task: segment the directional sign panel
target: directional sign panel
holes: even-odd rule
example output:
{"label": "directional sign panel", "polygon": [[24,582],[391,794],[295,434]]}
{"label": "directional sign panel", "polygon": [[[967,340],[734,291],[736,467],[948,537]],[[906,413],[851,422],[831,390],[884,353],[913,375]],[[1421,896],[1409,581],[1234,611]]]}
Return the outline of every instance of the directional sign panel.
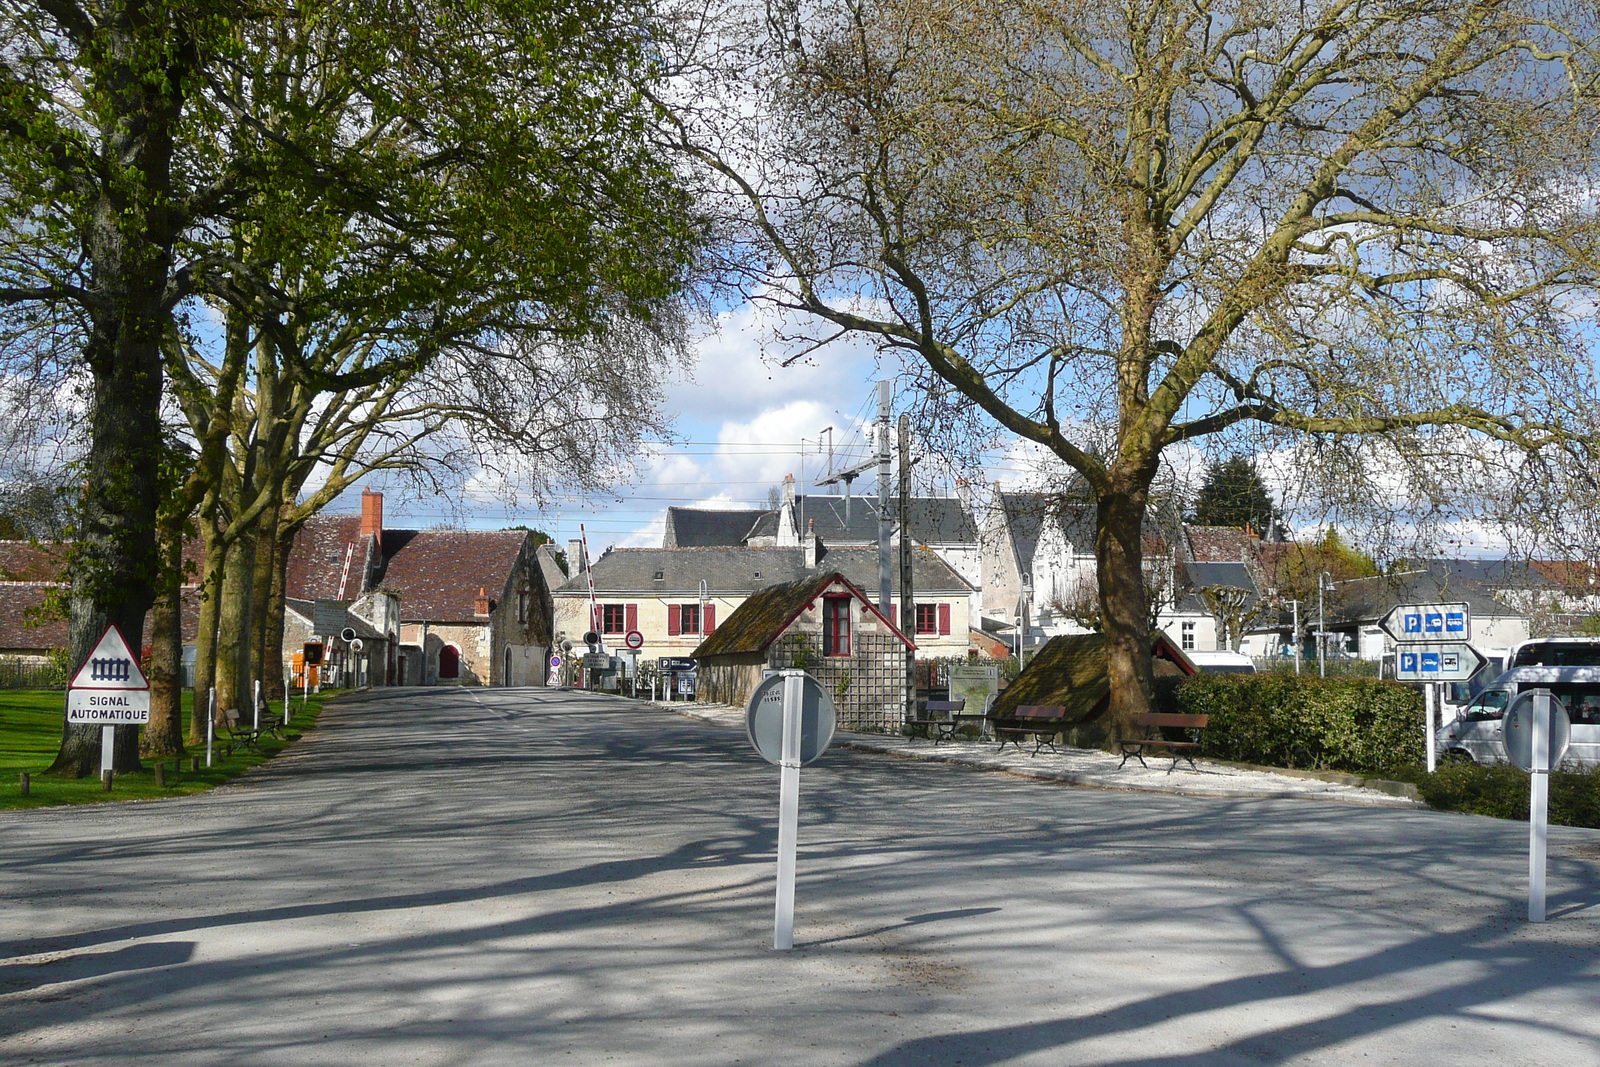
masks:
{"label": "directional sign panel", "polygon": [[1403,643],[1396,650],[1395,680],[1417,682],[1436,682],[1467,681],[1488,662],[1473,646],[1465,642],[1441,642],[1437,643]]}
{"label": "directional sign panel", "polygon": [[1391,610],[1378,624],[1397,644],[1468,641],[1471,634],[1470,607],[1465,603],[1401,605]]}

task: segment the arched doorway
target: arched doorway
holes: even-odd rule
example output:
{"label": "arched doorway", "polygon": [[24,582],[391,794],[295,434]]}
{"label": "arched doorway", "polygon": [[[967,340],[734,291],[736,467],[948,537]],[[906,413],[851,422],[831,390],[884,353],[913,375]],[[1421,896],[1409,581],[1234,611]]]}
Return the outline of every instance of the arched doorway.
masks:
{"label": "arched doorway", "polygon": [[441,647],[438,654],[438,678],[443,679],[455,679],[459,677],[460,665],[460,652],[455,646],[446,644]]}
{"label": "arched doorway", "polygon": [[504,667],[501,684],[508,687],[513,685],[512,672],[512,668],[513,656],[511,647],[507,646],[504,650]]}

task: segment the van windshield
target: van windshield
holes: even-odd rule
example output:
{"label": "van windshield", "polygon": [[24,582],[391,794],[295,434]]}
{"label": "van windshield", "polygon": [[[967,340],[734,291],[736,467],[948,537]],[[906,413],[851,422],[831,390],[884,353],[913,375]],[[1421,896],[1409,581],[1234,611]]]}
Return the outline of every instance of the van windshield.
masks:
{"label": "van windshield", "polygon": [[1465,718],[1470,721],[1480,721],[1502,718],[1510,695],[1504,690],[1497,690],[1484,691],[1468,705],[1465,711]]}

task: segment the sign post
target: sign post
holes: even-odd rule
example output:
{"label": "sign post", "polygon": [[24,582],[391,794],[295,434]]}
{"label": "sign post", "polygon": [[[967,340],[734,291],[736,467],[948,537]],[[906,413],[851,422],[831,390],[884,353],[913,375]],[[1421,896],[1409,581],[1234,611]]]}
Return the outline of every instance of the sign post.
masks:
{"label": "sign post", "polygon": [[1424,683],[1426,751],[1426,773],[1433,774],[1436,769],[1436,712],[1438,688],[1434,683]]}
{"label": "sign post", "polygon": [[1570,738],[1570,719],[1565,709],[1548,689],[1532,689],[1519,694],[1507,710],[1502,722],[1502,737],[1508,757],[1514,765],[1530,774],[1530,808],[1528,921],[1543,922],[1546,917],[1546,861],[1548,826],[1548,776],[1551,769],[1559,765],[1567,750]]}
{"label": "sign post", "polygon": [[67,703],[67,722],[75,724],[102,724],[101,776],[114,769],[115,747],[115,726],[120,725],[141,725],[150,722],[150,700],[148,683],[137,661],[118,628],[114,625],[107,627],[89,656],[70,680]]}
{"label": "sign post", "polygon": [[786,669],[764,680],[753,692],[746,713],[747,734],[755,748],[766,760],[780,765],[779,829],[777,847],[774,949],[792,950],[797,844],[799,768],[822,754],[832,741],[836,717],[831,699],[822,685],[802,670]]}

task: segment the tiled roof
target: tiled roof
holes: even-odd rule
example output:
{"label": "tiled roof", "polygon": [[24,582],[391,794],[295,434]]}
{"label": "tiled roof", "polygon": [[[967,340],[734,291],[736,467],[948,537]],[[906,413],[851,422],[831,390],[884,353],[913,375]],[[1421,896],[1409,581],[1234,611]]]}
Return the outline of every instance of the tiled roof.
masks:
{"label": "tiled roof", "polygon": [[[696,648],[692,655],[698,659],[724,655],[763,653],[804,609],[831,585],[838,582],[846,586],[851,594],[871,609],[871,602],[863,591],[835,570],[762,589],[746,600]],[[890,623],[891,631],[908,647],[915,646]]]}
{"label": "tiled roof", "polygon": [[1079,553],[1092,554],[1095,540],[1097,519],[1096,505],[1078,489],[1064,494],[1001,492],[997,494],[1006,529],[1013,541],[1019,565],[1024,573],[1030,572],[1041,533],[1047,521],[1059,525],[1064,538]]}
{"label": "tiled roof", "polygon": [[1185,529],[1188,539],[1191,558],[1199,563],[1239,563],[1247,558],[1254,559],[1261,548],[1261,538],[1241,527],[1187,525]]}
{"label": "tiled roof", "polygon": [[[803,548],[714,547],[710,548],[641,549],[613,548],[593,563],[595,586],[601,594],[697,595],[700,580],[706,581],[711,595],[744,595],[769,586],[808,579],[818,573],[838,571],[853,584],[868,590],[878,589],[878,554],[876,548],[824,548],[816,568],[805,568]],[[918,547],[913,550],[913,585],[918,594],[968,594],[973,588],[930,549]],[[557,590],[557,594],[587,595],[587,579],[580,571]],[[890,566],[893,588],[898,589],[898,559]]]}
{"label": "tiled roof", "polygon": [[741,545],[759,519],[769,513],[763,510],[727,510],[668,507],[662,547],[700,547]]}
{"label": "tiled roof", "polygon": [[499,599],[529,533],[521,530],[491,531],[415,531],[385,529],[382,535],[384,562],[377,576],[377,585],[399,593],[401,618],[408,621],[459,622],[479,620],[473,605],[481,587],[492,601]]}
{"label": "tiled roof", "polygon": [[15,582],[55,582],[63,579],[67,553],[71,545],[17,540],[0,540],[0,581]]}
{"label": "tiled roof", "polygon": [[[0,649],[23,650],[41,653],[54,649],[67,648],[69,639],[68,622],[63,615],[42,616],[40,610],[51,592],[66,589],[58,582],[18,582],[2,581],[0,585]],[[194,643],[198,628],[198,593],[196,587],[188,586],[182,590],[181,621],[182,636],[185,643]],[[141,647],[149,642],[148,619],[147,615],[146,631],[141,640]]]}
{"label": "tiled roof", "polygon": [[[493,600],[500,597],[529,532],[523,531],[398,530],[385,528],[382,534],[382,558],[374,572],[374,584],[399,593],[401,617],[406,621],[467,622],[480,620],[473,607],[480,588]],[[303,600],[332,599],[353,600],[362,595],[367,546],[359,536],[360,516],[315,516],[302,527],[291,553],[287,585],[288,595]],[[349,554],[349,576],[340,597],[340,581]]]}

